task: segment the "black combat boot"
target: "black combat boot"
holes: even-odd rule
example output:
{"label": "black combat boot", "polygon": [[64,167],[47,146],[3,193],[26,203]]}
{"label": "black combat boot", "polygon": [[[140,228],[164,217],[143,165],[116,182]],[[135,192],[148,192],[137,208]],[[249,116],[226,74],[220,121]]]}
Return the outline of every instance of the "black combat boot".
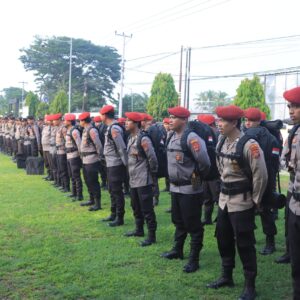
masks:
{"label": "black combat boot", "polygon": [[120,215],[122,214],[118,215],[117,216],[112,222],[111,222],[107,224],[111,227],[115,227],[124,225],[124,215]]}
{"label": "black combat boot", "polygon": [[188,263],[184,266],[183,271],[187,273],[191,273],[197,271],[199,268],[199,261],[200,247],[196,246],[192,246],[190,252],[189,259]]}
{"label": "black combat boot", "polygon": [[277,263],[280,264],[286,264],[290,263],[290,255],[289,253],[285,253],[274,261]]}
{"label": "black combat boot", "polygon": [[101,203],[100,198],[95,198],[95,202],[94,206],[91,207],[90,206],[89,211],[97,211],[102,209],[101,207]]}
{"label": "black combat boot", "polygon": [[76,201],[77,193],[76,189],[76,185],[75,180],[72,179],[71,184],[72,182],[72,193],[66,196],[70,198],[75,198],[71,201]]}
{"label": "black combat boot", "polygon": [[144,222],[140,220],[136,220],[136,226],[135,230],[125,233],[124,236],[129,237],[143,237],[144,235]]}
{"label": "black combat boot", "polygon": [[256,298],[257,294],[255,288],[255,279],[246,279],[244,289],[238,300],[254,300]]}
{"label": "black combat boot", "polygon": [[80,206],[90,206],[95,204],[94,198],[92,194],[90,192],[90,200],[86,202],[81,203]]}
{"label": "black combat boot", "polygon": [[232,276],[232,269],[230,268],[223,268],[222,274],[220,278],[215,281],[211,283],[206,285],[206,287],[216,289],[224,287],[233,287],[234,285],[233,279]]}
{"label": "black combat boot", "polygon": [[155,243],[156,243],[156,232],[152,230],[150,231],[148,231],[148,236],[144,241],[140,242],[140,246],[142,247],[146,247],[151,245]]}
{"label": "black combat boot", "polygon": [[183,243],[179,242],[175,242],[175,244],[173,248],[170,251],[162,253],[161,256],[162,257],[168,259],[183,259],[183,251],[184,241]]}
{"label": "black combat boot", "polygon": [[107,217],[101,220],[103,222],[110,222],[115,220],[116,218],[116,213],[115,212],[111,212],[110,216]]}
{"label": "black combat boot", "polygon": [[204,221],[201,223],[204,225],[211,225],[213,224],[212,220],[213,206],[205,206],[204,215]]}
{"label": "black combat boot", "polygon": [[275,246],[275,242],[274,235],[267,235],[266,238],[266,244],[264,248],[260,252],[261,255],[269,255],[275,252],[276,250]]}

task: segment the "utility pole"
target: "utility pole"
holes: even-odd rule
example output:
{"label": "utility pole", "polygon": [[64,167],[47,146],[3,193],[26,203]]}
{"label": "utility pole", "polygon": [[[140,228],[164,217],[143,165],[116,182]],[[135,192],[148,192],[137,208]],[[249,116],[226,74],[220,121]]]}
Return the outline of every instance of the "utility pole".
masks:
{"label": "utility pole", "polygon": [[[24,82],[24,81],[18,83],[22,84],[22,88],[21,103],[21,108],[19,109],[22,109],[22,117],[23,115],[23,109],[25,105],[23,102],[24,102],[24,88],[25,84],[28,84],[28,82]],[[19,113],[18,114],[19,116]]]}
{"label": "utility pole", "polygon": [[68,111],[70,114],[71,110],[71,96],[72,80],[72,60],[73,44],[73,40],[74,39],[70,38],[70,45],[69,62],[69,83],[68,100]]}
{"label": "utility pole", "polygon": [[178,102],[178,106],[182,105],[181,104],[181,100],[182,84],[182,70],[183,54],[183,46],[181,46],[180,64],[179,79],[179,89]]}
{"label": "utility pole", "polygon": [[191,60],[191,48],[192,47],[188,48],[188,69],[187,86],[187,108],[189,111],[189,107],[190,93],[190,76]]}
{"label": "utility pole", "polygon": [[123,32],[124,33],[118,33],[116,30],[114,35],[123,37],[123,45],[122,58],[121,75],[121,86],[119,102],[119,116],[121,119],[122,115],[122,108],[123,96],[124,80],[125,62],[125,52],[126,40],[127,38],[130,39],[132,38],[132,33],[131,35],[127,35]]}

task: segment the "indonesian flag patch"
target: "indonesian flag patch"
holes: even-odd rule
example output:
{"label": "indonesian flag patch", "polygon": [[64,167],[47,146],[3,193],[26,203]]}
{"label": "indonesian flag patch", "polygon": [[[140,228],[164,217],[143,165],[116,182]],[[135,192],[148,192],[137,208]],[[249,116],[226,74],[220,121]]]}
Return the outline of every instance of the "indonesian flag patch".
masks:
{"label": "indonesian flag patch", "polygon": [[208,142],[213,142],[213,137],[211,136],[208,137]]}
{"label": "indonesian flag patch", "polygon": [[279,155],[280,151],[280,149],[278,148],[272,148],[272,154],[275,155]]}

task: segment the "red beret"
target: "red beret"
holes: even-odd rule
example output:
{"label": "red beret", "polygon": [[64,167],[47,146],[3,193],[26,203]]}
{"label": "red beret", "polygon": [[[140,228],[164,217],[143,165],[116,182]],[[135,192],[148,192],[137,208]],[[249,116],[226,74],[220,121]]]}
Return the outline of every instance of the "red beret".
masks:
{"label": "red beret", "polygon": [[187,109],[183,107],[177,106],[178,107],[169,108],[168,111],[170,115],[174,115],[175,117],[184,118],[188,118],[190,115],[190,111]]}
{"label": "red beret", "polygon": [[51,120],[53,121],[54,120],[58,120],[63,116],[61,115],[63,114],[60,113],[52,115]]}
{"label": "red beret", "polygon": [[168,118],[164,118],[163,121],[163,123],[169,124],[170,123],[170,119]]}
{"label": "red beret", "polygon": [[211,114],[201,114],[197,116],[198,121],[202,122],[208,125],[210,125],[214,123],[216,122],[214,121],[216,121],[214,116]]}
{"label": "red beret", "polygon": [[128,119],[133,121],[135,122],[139,122],[143,120],[143,116],[140,113],[136,112],[126,112],[125,115]]}
{"label": "red beret", "polygon": [[48,121],[52,121],[52,115],[45,115],[45,120]]}
{"label": "red beret", "polygon": [[146,113],[140,113],[141,117],[142,117],[142,121],[152,121],[153,119],[153,117]]}
{"label": "red beret", "polygon": [[216,108],[216,114],[217,114],[219,118],[221,118],[229,120],[235,120],[239,119],[244,116],[242,115],[244,114],[242,109],[234,105],[231,105],[227,106],[220,106]]}
{"label": "red beret", "polygon": [[260,113],[261,115],[261,120],[266,120],[266,113],[265,113],[261,111]]}
{"label": "red beret", "polygon": [[300,87],[296,87],[296,88],[291,89],[284,92],[283,97],[288,101],[295,104],[300,104]]}
{"label": "red beret", "polygon": [[111,105],[107,105],[103,106],[100,110],[100,114],[108,114],[106,113],[114,112],[114,107]]}
{"label": "red beret", "polygon": [[67,121],[75,121],[76,119],[76,115],[69,113],[70,114],[65,114],[64,119]]}
{"label": "red beret", "polygon": [[80,121],[84,120],[90,117],[90,113],[88,112],[84,112],[80,114],[78,118]]}
{"label": "red beret", "polygon": [[251,121],[260,121],[261,119],[261,113],[259,109],[252,107],[254,108],[249,108],[245,110],[244,111],[244,117],[250,120]]}
{"label": "red beret", "polygon": [[95,122],[102,122],[102,120],[101,116],[95,116],[93,120]]}
{"label": "red beret", "polygon": [[118,118],[117,121],[122,124],[125,124],[126,120],[126,118],[120,117],[122,118]]}

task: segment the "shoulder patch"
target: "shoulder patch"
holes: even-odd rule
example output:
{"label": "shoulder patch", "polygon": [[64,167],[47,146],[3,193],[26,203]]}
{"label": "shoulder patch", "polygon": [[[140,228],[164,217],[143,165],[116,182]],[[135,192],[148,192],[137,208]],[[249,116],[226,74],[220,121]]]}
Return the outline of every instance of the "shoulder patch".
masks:
{"label": "shoulder patch", "polygon": [[200,145],[197,139],[191,139],[190,142],[190,144],[195,152],[196,152],[200,151]]}
{"label": "shoulder patch", "polygon": [[112,128],[111,132],[112,136],[114,139],[117,138],[118,134],[119,136],[119,131],[117,130],[118,129]]}
{"label": "shoulder patch", "polygon": [[251,155],[254,159],[258,159],[260,156],[259,146],[256,144],[251,144],[249,150],[250,148]]}
{"label": "shoulder patch", "polygon": [[149,147],[149,144],[147,139],[145,138],[143,138],[141,144],[142,147],[144,151],[148,151]]}

